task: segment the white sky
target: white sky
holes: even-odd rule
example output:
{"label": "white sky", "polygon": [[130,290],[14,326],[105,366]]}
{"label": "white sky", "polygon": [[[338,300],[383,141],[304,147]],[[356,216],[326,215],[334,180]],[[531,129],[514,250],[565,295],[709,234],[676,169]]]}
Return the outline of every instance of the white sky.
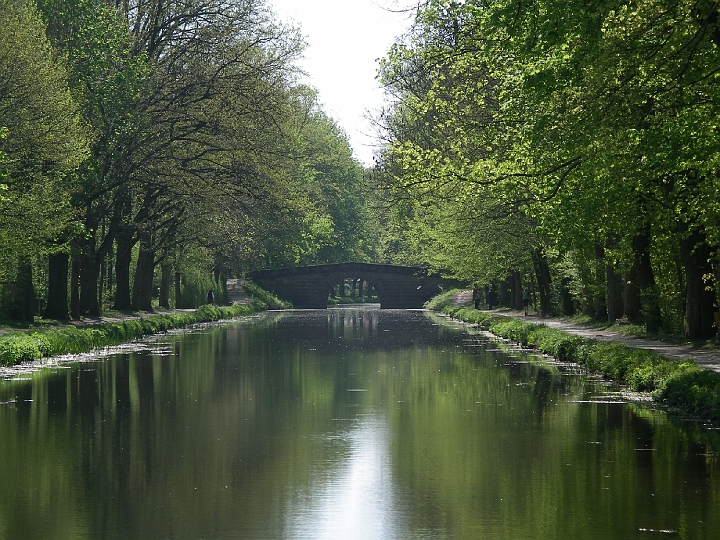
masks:
{"label": "white sky", "polygon": [[304,82],[318,89],[323,110],[337,122],[347,135],[356,158],[366,165],[372,164],[373,147],[376,143],[372,124],[365,117],[368,111],[372,113],[381,109],[383,97],[379,85],[375,79],[378,58],[384,57],[397,36],[404,34],[410,23],[409,14],[389,11],[412,3],[406,0],[268,0],[281,20],[298,25],[308,45],[300,67],[310,75]]}

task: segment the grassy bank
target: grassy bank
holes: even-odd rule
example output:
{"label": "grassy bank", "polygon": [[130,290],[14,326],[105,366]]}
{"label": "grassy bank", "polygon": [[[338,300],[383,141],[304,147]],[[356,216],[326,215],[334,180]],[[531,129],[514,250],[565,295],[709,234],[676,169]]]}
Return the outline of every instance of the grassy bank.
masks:
{"label": "grassy bank", "polygon": [[560,360],[581,364],[589,370],[626,385],[637,391],[649,392],[656,401],[671,407],[675,407],[697,417],[720,421],[720,373],[700,368],[691,360],[681,361],[663,357],[652,351],[636,349],[617,343],[607,343],[579,337],[539,324],[529,323],[521,320],[463,307],[456,307],[445,305],[441,311],[453,317],[475,325],[494,334],[553,356]]}
{"label": "grassy bank", "polygon": [[270,308],[287,307],[286,304],[250,282],[246,288],[252,299],[251,304],[226,306],[205,305],[192,312],[177,312],[153,315],[141,318],[126,319],[118,322],[30,329],[26,331],[14,331],[0,337],[0,365],[8,366],[45,357],[86,352],[96,348],[116,345],[146,336],[200,323],[245,316]]}

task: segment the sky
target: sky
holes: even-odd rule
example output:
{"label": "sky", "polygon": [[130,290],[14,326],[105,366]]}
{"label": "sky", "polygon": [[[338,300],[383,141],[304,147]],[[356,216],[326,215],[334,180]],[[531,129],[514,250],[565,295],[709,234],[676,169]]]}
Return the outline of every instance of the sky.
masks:
{"label": "sky", "polygon": [[398,4],[407,5],[409,1],[387,0],[268,0],[281,20],[298,25],[308,45],[299,66],[309,75],[302,81],[316,88],[324,111],[337,122],[347,135],[356,158],[366,166],[372,163],[373,147],[377,145],[372,124],[366,117],[368,113],[377,113],[383,105],[383,94],[376,80],[377,59],[385,56],[396,37],[401,35],[409,28],[410,20],[408,13],[398,13]]}

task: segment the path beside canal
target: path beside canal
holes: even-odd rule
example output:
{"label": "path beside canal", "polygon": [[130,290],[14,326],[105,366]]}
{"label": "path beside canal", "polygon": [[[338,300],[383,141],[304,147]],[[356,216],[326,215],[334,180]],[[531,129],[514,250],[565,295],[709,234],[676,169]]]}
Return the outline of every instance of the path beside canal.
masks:
{"label": "path beside canal", "polygon": [[[650,350],[664,357],[682,360],[691,359],[700,367],[720,372],[720,350],[691,344],[672,344],[650,339],[632,336],[608,329],[598,329],[569,322],[560,318],[543,317],[536,313],[532,313],[526,316],[521,311],[507,311],[493,310],[493,314],[521,319],[528,322],[537,323],[585,338],[608,342],[618,342],[629,347]],[[472,306],[472,291],[460,291],[452,300],[451,305]]]}
{"label": "path beside canal", "polygon": [[158,315],[170,315],[183,312],[192,313],[197,310],[193,308],[191,309],[177,309],[167,310],[163,309],[153,312],[113,312],[109,315],[94,317],[83,317],[79,320],[59,321],[46,324],[40,318],[37,326],[27,328],[5,327],[0,327],[0,336],[12,332],[42,329],[57,328],[68,326],[82,327],[122,322],[126,320],[141,319]]}

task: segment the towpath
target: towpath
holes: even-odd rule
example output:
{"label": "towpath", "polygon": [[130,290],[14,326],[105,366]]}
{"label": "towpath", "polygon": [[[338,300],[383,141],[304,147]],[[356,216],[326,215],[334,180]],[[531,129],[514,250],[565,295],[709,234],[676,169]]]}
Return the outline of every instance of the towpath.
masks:
{"label": "towpath", "polygon": [[[687,344],[669,344],[661,341],[627,335],[610,329],[598,329],[569,322],[559,318],[542,317],[538,314],[532,313],[525,317],[523,312],[513,311],[492,311],[497,315],[511,317],[545,325],[551,328],[555,328],[571,334],[604,342],[617,342],[633,348],[651,350],[662,356],[682,360],[690,359],[703,368],[709,369],[720,372],[720,349]],[[460,291],[452,300],[451,305],[472,306],[472,291]]]}
{"label": "towpath", "polygon": [[[127,320],[140,319],[157,315],[187,312],[191,313],[197,310],[193,309],[179,309],[167,310],[163,309],[153,312],[114,312],[110,315],[95,317],[83,317],[79,320],[63,321],[58,321],[51,324],[42,324],[42,318],[37,326],[32,327],[32,329],[45,328],[58,328],[66,326],[77,326],[77,327],[120,322]],[[29,328],[0,327],[0,336],[7,333],[12,332],[29,330]]]}

